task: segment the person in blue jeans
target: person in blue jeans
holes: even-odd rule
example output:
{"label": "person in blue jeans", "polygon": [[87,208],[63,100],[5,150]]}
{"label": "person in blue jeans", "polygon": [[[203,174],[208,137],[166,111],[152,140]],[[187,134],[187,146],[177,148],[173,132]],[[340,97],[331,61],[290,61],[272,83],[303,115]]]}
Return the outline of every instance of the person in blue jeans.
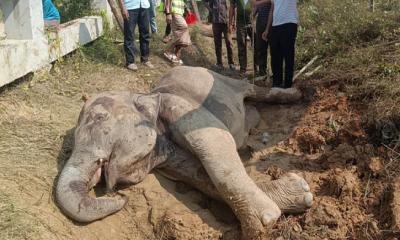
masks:
{"label": "person in blue jeans", "polygon": [[149,52],[150,54],[149,43],[150,38],[149,31],[149,12],[150,4],[149,0],[119,0],[119,4],[122,14],[124,21],[124,48],[126,60],[126,66],[129,70],[136,71],[139,69],[135,63],[135,44],[134,33],[137,24],[139,29],[139,34],[140,52],[141,56],[140,59],[143,65],[149,68],[154,68],[154,67],[149,60]]}
{"label": "person in blue jeans", "polygon": [[43,14],[44,21],[45,27],[52,27],[59,28],[60,20],[60,14],[58,10],[51,0],[42,0]]}
{"label": "person in blue jeans", "polygon": [[156,9],[155,11],[156,4],[156,0],[149,0],[150,2],[149,16],[150,26],[152,34],[156,34],[158,31],[156,19]]}

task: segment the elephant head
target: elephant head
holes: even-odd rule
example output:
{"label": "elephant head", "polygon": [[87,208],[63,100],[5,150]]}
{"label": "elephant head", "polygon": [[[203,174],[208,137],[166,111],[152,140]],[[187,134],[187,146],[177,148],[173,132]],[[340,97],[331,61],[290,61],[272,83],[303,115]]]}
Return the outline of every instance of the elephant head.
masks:
{"label": "elephant head", "polygon": [[159,95],[144,95],[125,93],[105,93],[88,100],[81,111],[75,133],[74,148],[70,158],[65,165],[59,177],[56,189],[56,201],[63,212],[71,218],[80,222],[88,222],[103,218],[123,208],[127,201],[127,197],[116,193],[111,197],[94,197],[89,194],[90,190],[98,183],[103,173],[108,191],[112,191],[116,184],[131,174],[134,169],[127,167],[146,158],[150,154],[156,143],[157,134],[155,125],[160,101]]}

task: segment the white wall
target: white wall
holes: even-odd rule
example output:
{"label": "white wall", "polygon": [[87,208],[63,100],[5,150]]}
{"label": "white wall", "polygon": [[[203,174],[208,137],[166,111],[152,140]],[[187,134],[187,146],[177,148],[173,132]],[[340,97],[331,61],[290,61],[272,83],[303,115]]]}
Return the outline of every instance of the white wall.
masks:
{"label": "white wall", "polygon": [[4,39],[6,37],[5,30],[4,22],[3,18],[3,14],[0,8],[0,40]]}
{"label": "white wall", "polygon": [[[98,16],[84,17],[61,25],[60,30],[56,33],[51,33],[45,32],[42,9],[42,0],[0,0],[0,8],[4,15],[4,31],[6,34],[6,39],[0,41],[0,87],[13,81],[31,72],[35,71],[78,48],[78,47],[94,40],[103,34],[103,25],[102,18]],[[107,0],[96,0],[98,3],[97,7],[106,12],[107,16],[112,18],[111,11],[107,12]],[[1,24],[0,22],[0,38],[1,36]]]}

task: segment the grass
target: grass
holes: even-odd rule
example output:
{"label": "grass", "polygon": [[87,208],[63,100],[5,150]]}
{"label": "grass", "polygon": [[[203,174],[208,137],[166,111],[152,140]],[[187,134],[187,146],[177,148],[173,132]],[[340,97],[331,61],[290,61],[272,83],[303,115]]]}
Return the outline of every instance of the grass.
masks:
{"label": "grass", "polygon": [[[316,55],[322,56],[317,64],[321,64],[323,69],[309,79],[319,79],[319,82],[338,82],[342,89],[353,101],[358,107],[363,106],[364,126],[368,129],[373,141],[377,143],[389,143],[399,138],[400,121],[400,89],[398,85],[400,78],[400,53],[399,42],[395,42],[400,38],[400,23],[399,1],[376,1],[376,7],[373,13],[368,7],[368,1],[362,0],[327,1],[310,0],[302,2],[299,6],[301,18],[301,26],[299,32],[296,63],[303,65]],[[384,131],[389,131],[385,136]]]}
{"label": "grass", "polygon": [[38,231],[37,227],[34,225],[38,223],[32,215],[26,214],[26,210],[22,209],[15,205],[14,201],[0,190],[0,218],[1,222],[0,227],[0,239],[8,240],[9,239],[34,239],[37,237]]}

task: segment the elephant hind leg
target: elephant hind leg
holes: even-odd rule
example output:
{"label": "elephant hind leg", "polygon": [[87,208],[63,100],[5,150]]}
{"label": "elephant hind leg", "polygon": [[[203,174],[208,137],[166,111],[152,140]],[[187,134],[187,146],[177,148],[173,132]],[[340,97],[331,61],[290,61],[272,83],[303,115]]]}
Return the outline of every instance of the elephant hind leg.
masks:
{"label": "elephant hind leg", "polygon": [[[257,186],[269,197],[276,203],[283,213],[301,213],[311,207],[313,200],[313,196],[308,185],[303,178],[293,173],[287,173],[279,179],[272,181],[262,181],[256,182]],[[223,201],[223,199],[215,187],[207,173],[199,160],[191,154],[182,150],[177,150],[176,155],[158,167],[157,168],[157,172],[170,179],[176,181],[181,181],[197,189],[212,198],[219,201]]]}
{"label": "elephant hind leg", "polygon": [[245,130],[248,134],[251,129],[256,127],[259,123],[261,118],[259,113],[257,109],[254,106],[250,105],[245,105],[245,109],[246,113],[245,118]]}
{"label": "elephant hind leg", "polygon": [[302,98],[302,94],[298,89],[294,88],[289,88],[285,89],[281,88],[266,88],[257,86],[255,85],[249,84],[246,87],[245,91],[244,89],[244,95],[245,99],[247,99],[259,102],[276,103],[290,103],[297,102]]}

